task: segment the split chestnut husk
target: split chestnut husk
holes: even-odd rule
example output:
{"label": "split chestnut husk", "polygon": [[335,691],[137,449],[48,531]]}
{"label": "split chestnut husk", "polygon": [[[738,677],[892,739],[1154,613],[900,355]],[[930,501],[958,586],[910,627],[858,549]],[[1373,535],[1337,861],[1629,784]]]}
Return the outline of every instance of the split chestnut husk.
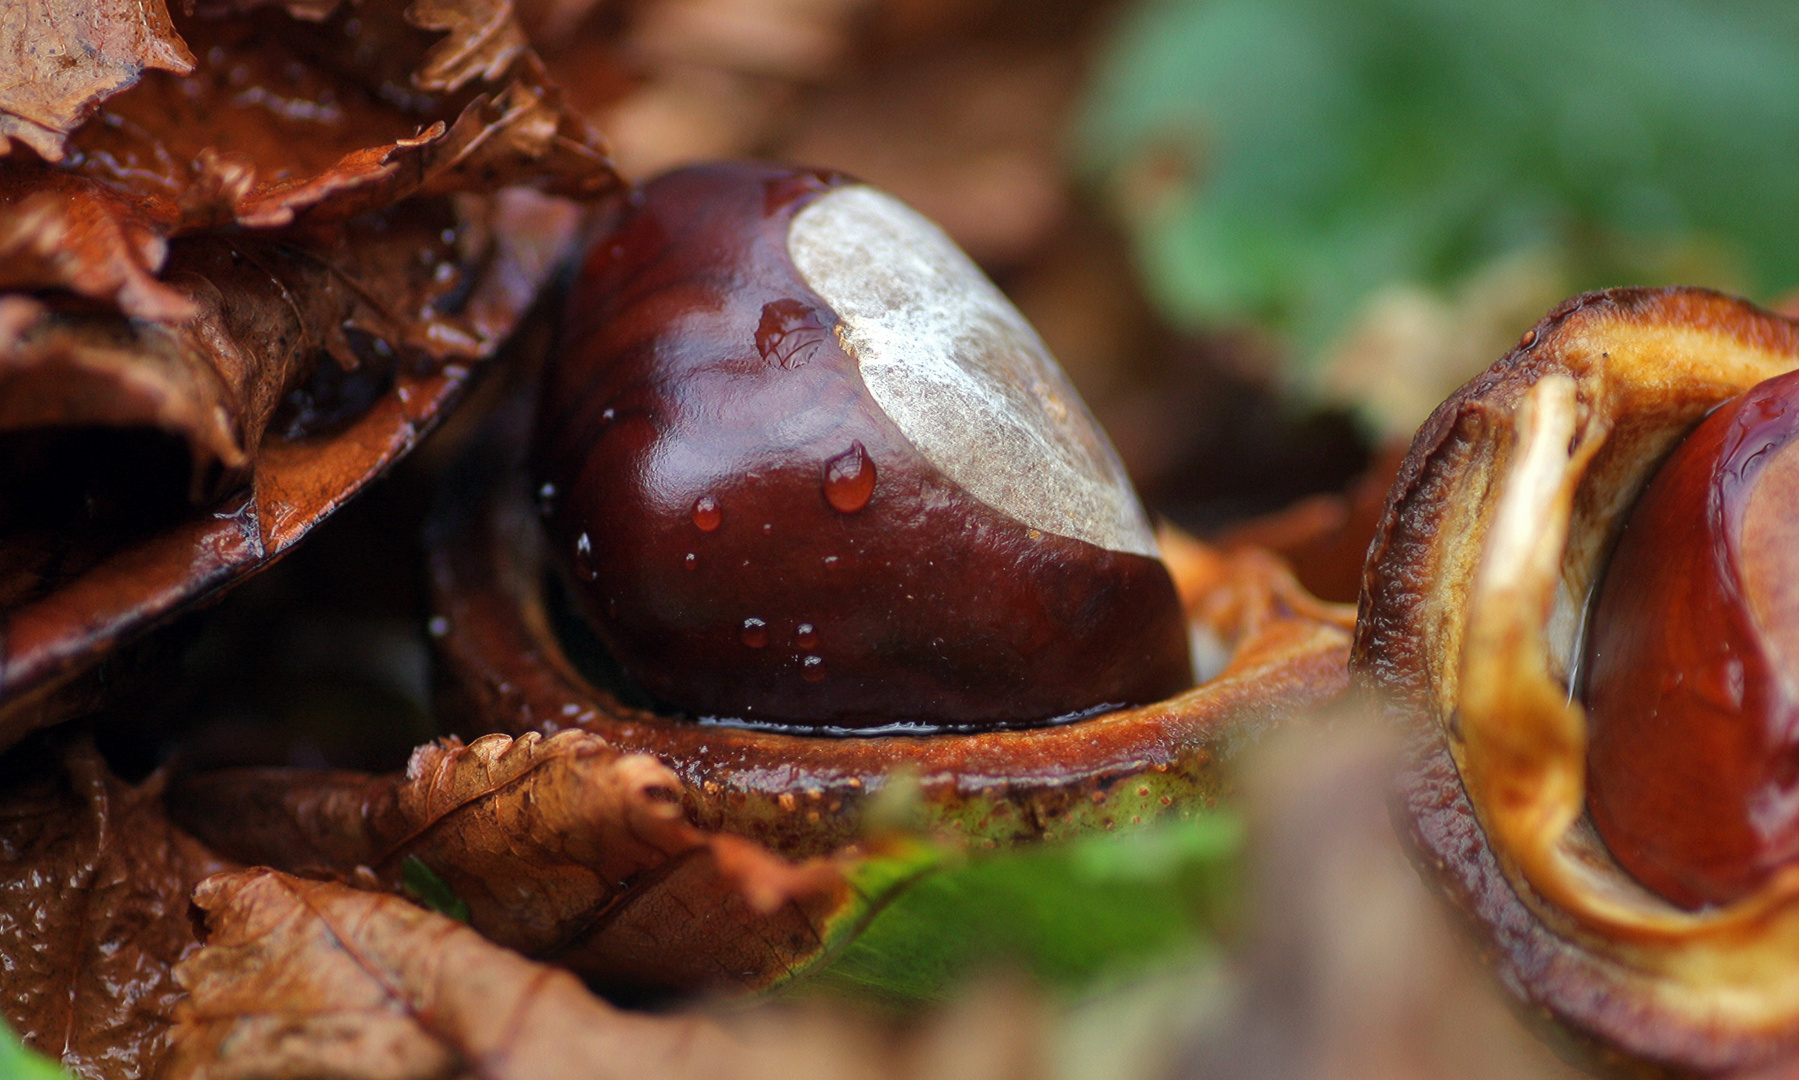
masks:
{"label": "split chestnut husk", "polygon": [[1164,530],[1161,545],[1193,631],[1217,656],[1199,685],[1160,702],[1053,726],[972,733],[822,736],[712,725],[631,707],[578,669],[558,615],[560,585],[544,561],[545,541],[522,468],[527,421],[522,406],[495,418],[490,441],[447,486],[428,539],[440,676],[450,722],[462,731],[551,732],[573,726],[593,731],[624,752],[653,753],[681,777],[687,816],[701,827],[750,837],[792,858],[827,853],[861,839],[869,800],[896,772],[916,777],[927,828],[988,846],[1124,826],[1209,804],[1225,789],[1224,763],[1237,746],[1298,711],[1334,698],[1344,689],[1349,611],[1307,595],[1278,560],[1258,550],[1225,555],[1179,534]]}
{"label": "split chestnut husk", "polygon": [[[1735,899],[1706,906],[1659,893],[1627,873],[1595,828],[1587,800],[1589,728],[1582,695],[1590,607],[1633,506],[1674,448],[1718,405],[1799,366],[1799,325],[1738,300],[1697,289],[1632,289],[1580,295],[1553,311],[1509,354],[1443,404],[1419,431],[1392,492],[1365,570],[1351,679],[1416,739],[1402,786],[1402,816],[1424,870],[1470,921],[1506,985],[1629,1068],[1685,1075],[1788,1075],[1799,1054],[1799,867],[1778,868]],[[1663,671],[1638,671],[1636,680],[1677,678]]]}

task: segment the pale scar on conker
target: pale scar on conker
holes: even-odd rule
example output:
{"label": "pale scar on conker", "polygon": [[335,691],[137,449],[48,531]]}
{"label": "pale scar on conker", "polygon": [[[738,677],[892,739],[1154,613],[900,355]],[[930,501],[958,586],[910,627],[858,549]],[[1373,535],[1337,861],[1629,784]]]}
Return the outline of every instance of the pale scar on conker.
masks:
{"label": "pale scar on conker", "polygon": [[965,729],[1036,724],[1164,698],[1191,684],[1189,645],[1177,596],[1120,460],[1026,321],[940,230],[889,195],[834,173],[729,163],[680,170],[644,186],[579,268],[559,349],[544,381],[532,459],[552,548],[584,613],[619,666],[646,692],[680,714],[807,730]]}
{"label": "pale scar on conker", "polygon": [[1600,590],[1587,645],[1585,700],[1591,729],[1588,758],[1589,806],[1596,826],[1620,864],[1656,892],[1686,906],[1726,903],[1746,895],[1799,855],[1799,442],[1799,372],[1770,379],[1718,408],[1685,439],[1657,472],[1627,519]]}

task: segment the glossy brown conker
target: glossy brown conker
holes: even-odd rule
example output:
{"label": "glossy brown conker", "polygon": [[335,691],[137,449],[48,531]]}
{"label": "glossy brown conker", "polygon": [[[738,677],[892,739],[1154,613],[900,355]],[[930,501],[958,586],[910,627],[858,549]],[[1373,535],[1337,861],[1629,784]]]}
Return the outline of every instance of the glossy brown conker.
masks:
{"label": "glossy brown conker", "polygon": [[1593,822],[1622,866],[1652,890],[1686,907],[1726,903],[1746,895],[1799,855],[1799,441],[1799,372],[1772,378],[1719,407],[1685,439],[1654,476],[1626,521],[1602,584],[1588,640],[1585,700],[1590,720],[1588,791]]}
{"label": "glossy brown conker", "polygon": [[642,188],[581,265],[558,355],[545,376],[532,457],[550,542],[578,604],[621,669],[648,694],[683,715],[805,731],[956,730],[1037,724],[1169,696],[1192,682],[1180,602],[1117,457],[1029,326],[943,234],[892,198],[838,174],[745,163],[681,169]]}

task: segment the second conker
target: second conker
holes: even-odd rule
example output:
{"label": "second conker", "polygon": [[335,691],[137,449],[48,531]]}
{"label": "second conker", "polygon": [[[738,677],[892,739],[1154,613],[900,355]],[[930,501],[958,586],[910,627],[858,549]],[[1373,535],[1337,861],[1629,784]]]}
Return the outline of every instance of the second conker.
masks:
{"label": "second conker", "polygon": [[1626,521],[1602,586],[1589,637],[1585,699],[1590,719],[1589,804],[1596,827],[1622,865],[1656,892],[1683,905],[1722,904],[1745,896],[1799,854],[1799,440],[1799,372],[1772,378],[1717,409],[1686,438],[1658,471]]}
{"label": "second conker", "polygon": [[891,196],[833,173],[752,165],[713,165],[675,172],[644,187],[587,257],[574,288],[559,356],[545,377],[533,457],[548,534],[576,598],[610,655],[640,688],[680,714],[805,731],[969,729],[1036,724],[1163,698],[1191,684],[1189,648],[1177,595],[1119,460],[1031,328],[944,234]]}

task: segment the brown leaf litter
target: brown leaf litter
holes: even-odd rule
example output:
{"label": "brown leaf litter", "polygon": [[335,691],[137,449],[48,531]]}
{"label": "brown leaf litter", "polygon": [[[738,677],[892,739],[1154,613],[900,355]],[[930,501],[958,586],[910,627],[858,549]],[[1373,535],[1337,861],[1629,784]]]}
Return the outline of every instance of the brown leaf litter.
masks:
{"label": "brown leaf litter", "polygon": [[242,861],[394,891],[402,890],[405,859],[422,860],[468,907],[471,925],[490,938],[533,957],[555,961],[603,984],[665,990],[754,990],[790,976],[826,951],[827,922],[857,902],[842,859],[790,863],[742,838],[698,830],[681,815],[678,778],[648,755],[622,755],[597,736],[571,729],[549,737],[487,735],[465,746],[455,738],[419,748],[403,775],[275,769],[228,770],[184,779],[171,794],[176,816],[218,849]]}

